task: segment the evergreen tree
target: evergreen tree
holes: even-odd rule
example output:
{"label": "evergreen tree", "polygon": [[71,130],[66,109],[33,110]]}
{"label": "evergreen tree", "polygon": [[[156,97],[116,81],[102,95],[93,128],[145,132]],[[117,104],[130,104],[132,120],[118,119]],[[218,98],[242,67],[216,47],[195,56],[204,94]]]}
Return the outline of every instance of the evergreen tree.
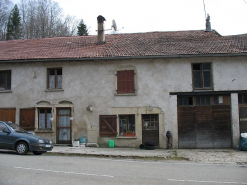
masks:
{"label": "evergreen tree", "polygon": [[82,36],[87,36],[89,34],[88,31],[86,24],[85,25],[82,18],[81,21],[80,20],[78,27],[77,25],[78,32],[77,30],[77,35]]}
{"label": "evergreen tree", "polygon": [[8,40],[17,39],[21,38],[21,19],[18,7],[16,4],[13,9],[12,8],[11,13],[8,20],[7,27],[7,32],[6,39]]}

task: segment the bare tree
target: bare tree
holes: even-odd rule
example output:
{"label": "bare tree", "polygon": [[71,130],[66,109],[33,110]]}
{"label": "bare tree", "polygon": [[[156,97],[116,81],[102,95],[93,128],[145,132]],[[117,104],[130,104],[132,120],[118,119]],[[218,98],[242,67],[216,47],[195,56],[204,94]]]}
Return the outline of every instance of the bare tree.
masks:
{"label": "bare tree", "polygon": [[22,14],[24,30],[25,30],[25,38],[43,38],[47,37],[68,36],[75,35],[75,26],[77,22],[74,17],[69,16],[63,17],[62,10],[59,6],[58,3],[51,0],[22,0],[21,5],[22,11],[21,9]]}
{"label": "bare tree", "polygon": [[0,40],[6,40],[6,34],[7,24],[10,13],[11,10],[13,5],[12,1],[8,0],[0,0]]}
{"label": "bare tree", "polygon": [[[77,26],[79,21],[76,18],[69,15],[65,16],[63,15],[62,10],[58,3],[53,0],[21,0],[18,5],[20,12],[21,17],[22,33],[22,38],[26,39],[37,38],[53,37],[66,36],[71,36],[76,35]],[[11,10],[14,6],[11,0],[0,0],[0,40],[6,40],[6,31],[8,20],[9,15]]]}

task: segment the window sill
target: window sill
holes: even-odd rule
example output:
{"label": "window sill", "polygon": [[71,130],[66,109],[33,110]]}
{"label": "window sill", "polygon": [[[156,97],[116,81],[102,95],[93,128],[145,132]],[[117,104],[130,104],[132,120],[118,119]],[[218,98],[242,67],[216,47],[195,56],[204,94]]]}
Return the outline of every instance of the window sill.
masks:
{"label": "window sill", "polygon": [[55,133],[51,130],[36,130],[35,133]]}
{"label": "window sill", "polygon": [[65,91],[63,89],[46,89],[45,92],[58,92]]}
{"label": "window sill", "polygon": [[136,93],[116,93],[113,95],[118,96],[136,96],[138,94]]}
{"label": "window sill", "polygon": [[120,139],[137,139],[137,136],[118,136],[115,138]]}
{"label": "window sill", "polygon": [[213,91],[213,88],[196,88],[198,89],[193,89],[194,92],[207,91]]}
{"label": "window sill", "polygon": [[0,93],[12,93],[12,91],[10,90],[0,90]]}

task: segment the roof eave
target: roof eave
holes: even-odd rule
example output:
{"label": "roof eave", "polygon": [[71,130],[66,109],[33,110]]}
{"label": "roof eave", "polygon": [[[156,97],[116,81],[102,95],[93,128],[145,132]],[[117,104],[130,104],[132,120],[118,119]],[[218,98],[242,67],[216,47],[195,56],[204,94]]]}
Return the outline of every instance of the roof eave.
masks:
{"label": "roof eave", "polygon": [[103,57],[77,58],[57,58],[51,59],[53,58],[45,59],[31,59],[13,60],[0,60],[0,63],[17,63],[36,62],[53,62],[58,61],[56,62],[75,61],[90,61],[109,60],[120,60],[139,59],[152,59],[171,58],[187,58],[206,57],[232,57],[243,56],[247,56],[247,53],[226,53],[224,54],[204,54],[186,55],[163,55],[139,56],[127,56],[109,57]]}

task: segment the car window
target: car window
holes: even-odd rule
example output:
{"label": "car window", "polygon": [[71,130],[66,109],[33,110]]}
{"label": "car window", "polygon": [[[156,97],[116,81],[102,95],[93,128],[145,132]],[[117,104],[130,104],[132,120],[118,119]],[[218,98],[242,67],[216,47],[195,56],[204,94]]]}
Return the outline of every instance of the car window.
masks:
{"label": "car window", "polygon": [[19,132],[26,132],[26,131],[17,125],[13,123],[7,123],[14,131]]}
{"label": "car window", "polygon": [[2,123],[0,123],[0,132],[2,132],[4,128],[5,128],[9,129]]}

